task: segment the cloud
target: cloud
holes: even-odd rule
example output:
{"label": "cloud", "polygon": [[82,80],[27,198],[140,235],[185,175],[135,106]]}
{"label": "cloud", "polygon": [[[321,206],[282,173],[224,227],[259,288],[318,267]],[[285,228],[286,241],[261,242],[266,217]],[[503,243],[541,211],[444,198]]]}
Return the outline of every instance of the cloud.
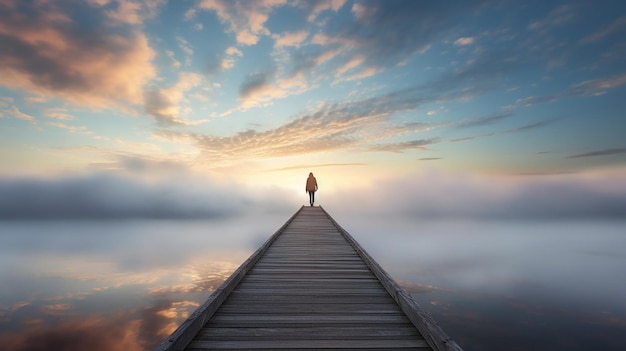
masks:
{"label": "cloud", "polygon": [[332,11],[336,12],[343,7],[346,1],[344,0],[314,0],[310,1],[305,1],[300,3],[300,6],[304,7],[308,9],[308,14],[307,19],[310,23],[316,20],[320,14],[326,11]]}
{"label": "cloud", "polygon": [[176,318],[178,312],[176,303],[168,299],[156,300],[152,307],[146,308],[142,311],[141,323],[137,338],[140,341],[144,344],[145,348],[154,349],[177,328],[180,318]]}
{"label": "cloud", "polygon": [[471,37],[461,37],[454,41],[454,45],[459,46],[465,46],[470,45],[474,43],[475,38]]}
{"label": "cloud", "polygon": [[253,74],[247,76],[245,80],[242,84],[239,91],[239,97],[243,100],[249,99],[257,95],[263,94],[264,91],[271,89],[274,76],[275,73],[272,69],[271,71],[261,72]]}
{"label": "cloud", "polygon": [[[425,172],[374,180],[372,189],[355,189],[348,186],[342,190],[324,197],[325,207],[332,212],[358,212],[360,216],[374,216],[407,218],[494,219],[528,220],[551,219],[555,220],[570,219],[612,218],[622,220],[626,219],[626,187],[623,182],[625,169],[612,173],[540,175],[532,176],[483,176],[431,169]],[[353,203],[359,203],[358,209],[353,207]]]}
{"label": "cloud", "polygon": [[548,15],[541,19],[532,22],[528,25],[528,29],[533,30],[537,30],[544,29],[547,27],[556,27],[564,25],[575,20],[577,16],[576,15],[576,11],[579,7],[579,5],[573,4],[569,4],[565,5],[562,5],[558,7],[551,11]]}
{"label": "cloud", "polygon": [[269,0],[258,2],[238,1],[202,0],[198,5],[200,9],[204,10],[215,11],[221,22],[227,24],[231,32],[235,33],[237,43],[243,45],[256,45],[261,36],[271,34],[265,25],[273,8],[282,6],[287,4],[287,0]]}
{"label": "cloud", "polygon": [[166,3],[167,0],[142,0],[138,1],[128,0],[98,0],[94,2],[106,8],[105,13],[111,19],[127,24],[138,25],[143,23],[145,18],[153,18],[158,11],[159,7]]}
{"label": "cloud", "polygon": [[75,116],[69,114],[67,109],[63,108],[50,108],[45,111],[45,116],[49,118],[66,121],[75,119]]}
{"label": "cloud", "polygon": [[297,73],[285,78],[280,78],[279,73],[274,69],[268,69],[270,70],[258,72],[248,75],[240,87],[239,98],[242,102],[239,108],[243,110],[257,106],[262,106],[271,104],[274,100],[286,97],[295,94],[299,94],[309,89],[308,83],[303,74]]}
{"label": "cloud", "polygon": [[[231,136],[224,136],[167,130],[156,131],[155,136],[176,142],[195,145],[200,151],[200,159],[210,159],[215,163],[231,162],[235,160],[289,156],[351,148],[366,150],[377,144],[386,144],[390,139],[436,128],[456,125],[451,122],[441,122],[437,124],[417,123],[394,124],[390,122],[390,116],[402,112],[413,111],[423,104],[461,99],[469,90],[447,90],[427,85],[414,86],[362,99],[348,100],[342,103],[325,104],[286,124],[266,131],[246,130]],[[250,75],[240,90],[243,106],[254,106],[291,93],[286,89],[287,83],[283,81],[273,82],[272,70]],[[459,123],[459,128],[483,125],[512,116],[509,112]]]}
{"label": "cloud", "polygon": [[75,133],[84,134],[88,135],[93,134],[86,126],[74,126],[61,122],[46,122],[46,125],[58,128],[67,130],[71,133]]}
{"label": "cloud", "polygon": [[609,25],[604,28],[585,37],[581,40],[581,44],[588,44],[600,41],[606,37],[616,34],[622,31],[626,30],[626,16],[617,19]]}
{"label": "cloud", "polygon": [[145,112],[154,117],[160,123],[166,125],[178,124],[185,125],[197,125],[205,122],[204,120],[192,121],[186,119],[182,117],[184,113],[181,105],[186,102],[185,96],[187,92],[201,85],[202,83],[202,76],[196,73],[180,72],[177,83],[166,89],[156,88],[148,89],[144,92]]}
{"label": "cloud", "polygon": [[298,47],[309,35],[307,31],[298,31],[296,32],[289,32],[282,35],[273,35],[272,37],[275,41],[274,47],[276,48],[293,46],[294,47]]}
{"label": "cloud", "polygon": [[554,122],[556,120],[552,119],[554,120],[541,121],[534,123],[529,124],[519,127],[507,130],[503,133],[512,133],[523,132],[527,131],[541,128],[546,126]]}
{"label": "cloud", "polygon": [[510,117],[513,115],[510,113],[504,113],[500,114],[492,115],[462,121],[456,124],[456,128],[467,128],[487,125]]}
{"label": "cloud", "polygon": [[[625,169],[612,172],[544,175],[481,176],[429,169],[431,170],[371,180],[371,186],[355,188],[347,183],[331,193],[324,193],[324,206],[331,211],[345,212],[356,211],[361,216],[377,216],[409,218],[504,219],[579,219],[602,218],[626,219],[626,187],[623,182]],[[148,181],[106,173],[95,173],[81,177],[67,177],[47,180],[31,178],[15,179],[0,179],[0,218],[5,219],[66,219],[181,218],[223,218],[261,209],[288,212],[299,203],[291,191],[279,189],[277,184],[264,190],[257,187],[253,190],[242,184],[226,184],[179,174],[161,177],[157,180]],[[280,171],[303,168],[363,166],[358,164],[297,165],[268,171]],[[143,170],[148,174],[156,173],[151,167]],[[439,158],[424,158],[425,161]],[[360,203],[355,209],[353,203]]]}
{"label": "cloud", "polygon": [[10,179],[0,179],[0,219],[96,219],[119,218],[212,218],[236,215],[248,200],[234,189],[209,183],[203,183],[185,176],[149,183],[136,178],[125,177],[102,173],[97,173],[80,177],[67,177],[49,180],[34,178]]}
{"label": "cloud", "polygon": [[529,96],[518,100],[512,105],[505,106],[505,109],[513,109],[521,107],[527,107],[542,103],[548,103],[557,101],[566,98],[582,96],[597,96],[605,94],[608,91],[623,86],[626,82],[626,74],[618,74],[613,76],[585,81],[571,86],[569,88],[557,93],[549,95]]}
{"label": "cloud", "polygon": [[27,121],[31,121],[35,120],[35,117],[32,116],[22,112],[15,106],[13,106],[10,112],[13,116],[19,119],[25,120]]}
{"label": "cloud", "polygon": [[463,138],[457,138],[449,140],[452,142],[459,142],[473,140],[477,138],[475,137],[461,137]]}
{"label": "cloud", "polygon": [[[98,108],[130,106],[143,103],[143,86],[157,75],[152,62],[155,55],[140,27],[134,23],[139,19],[124,18],[117,16],[111,6],[100,6],[93,2],[27,2],[8,0],[2,5],[4,9],[0,14],[0,84],[10,89],[21,89],[41,97],[59,97],[74,103]],[[156,8],[146,4],[157,4],[157,2],[135,2],[134,16],[145,15]],[[118,4],[120,10],[132,3],[123,1]]]}
{"label": "cloud", "polygon": [[396,1],[387,2],[371,1],[361,1],[352,5],[352,12],[357,21],[345,21],[327,29],[313,38],[311,42],[325,46],[335,46],[342,47],[343,64],[350,62],[356,57],[364,57],[363,67],[371,71],[382,72],[428,50],[434,40],[443,34],[445,30],[455,26],[462,17],[476,9],[481,7],[483,2],[477,2],[457,4],[453,6],[439,2]]}
{"label": "cloud", "polygon": [[[214,162],[229,162],[235,160],[289,156],[325,151],[331,151],[348,148],[370,148],[374,143],[399,136],[435,128],[437,125],[418,123],[395,124],[390,122],[390,116],[396,113],[410,111],[425,103],[456,98],[455,94],[431,96],[420,94],[420,88],[409,88],[370,98],[320,106],[309,113],[277,128],[264,131],[247,130],[228,137],[185,132],[162,130],[155,132],[155,135],[174,141],[193,144],[201,150],[201,158],[210,159]],[[246,99],[256,94],[266,93],[264,89],[273,89],[265,75],[262,74],[249,80],[244,91]]]}
{"label": "cloud", "polygon": [[210,61],[207,66],[207,70],[209,74],[227,71],[235,67],[235,64],[238,58],[243,57],[243,52],[235,46],[232,46],[227,48],[223,54],[219,54],[215,55],[215,59]]}
{"label": "cloud", "polygon": [[369,147],[369,151],[380,151],[387,152],[400,153],[405,150],[411,150],[409,149],[418,150],[426,150],[426,146],[431,145],[439,141],[436,139],[425,139],[421,140],[414,140],[402,142],[380,144]]}
{"label": "cloud", "polygon": [[[140,309],[132,309],[121,312],[102,314],[95,313],[83,315],[77,318],[75,311],[71,313],[65,310],[77,308],[68,304],[39,304],[28,306],[30,310],[12,314],[12,320],[21,327],[18,332],[6,333],[0,333],[0,341],[5,349],[16,351],[39,350],[43,351],[64,349],[71,350],[117,351],[118,350],[139,351],[156,349],[159,343],[169,336],[175,329],[198,304],[188,301],[176,302],[166,298],[162,298],[152,302],[152,306]],[[225,277],[220,277],[222,282]]]}
{"label": "cloud", "polygon": [[[0,341],[5,349],[16,351],[39,350],[43,351],[63,349],[72,350],[115,351],[119,350],[138,351],[145,350],[139,338],[140,321],[128,320],[128,316],[120,315],[111,318],[99,317],[92,317],[81,320],[59,321],[53,325],[36,325],[23,332],[10,334],[8,333],[0,334]],[[152,337],[157,336],[168,337],[154,333]],[[153,340],[150,346],[155,347]]]}
{"label": "cloud", "polygon": [[567,157],[570,158],[579,158],[590,157],[605,156],[609,155],[626,154],[626,148],[611,148],[613,149],[609,149],[597,150],[589,152],[574,155]]}

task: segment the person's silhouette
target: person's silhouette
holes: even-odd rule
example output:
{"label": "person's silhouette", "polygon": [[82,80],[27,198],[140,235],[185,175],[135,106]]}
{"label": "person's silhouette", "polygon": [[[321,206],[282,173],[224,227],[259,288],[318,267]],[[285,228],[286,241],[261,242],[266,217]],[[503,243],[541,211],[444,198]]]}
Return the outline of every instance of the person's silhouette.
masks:
{"label": "person's silhouette", "polygon": [[318,187],[316,179],[313,174],[314,173],[310,173],[308,179],[307,177],[305,192],[307,192],[309,195],[310,206],[313,206],[314,203],[315,193],[318,189]]}

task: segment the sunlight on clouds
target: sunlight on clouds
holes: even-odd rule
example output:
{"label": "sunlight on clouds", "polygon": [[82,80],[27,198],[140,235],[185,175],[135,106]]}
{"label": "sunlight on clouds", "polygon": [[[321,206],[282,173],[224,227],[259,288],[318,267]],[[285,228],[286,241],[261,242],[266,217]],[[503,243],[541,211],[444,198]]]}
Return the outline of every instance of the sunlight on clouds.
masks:
{"label": "sunlight on clouds", "polygon": [[172,87],[165,89],[160,89],[156,88],[151,90],[146,91],[145,96],[146,102],[145,106],[146,112],[155,117],[160,123],[167,124],[198,125],[206,122],[206,120],[196,120],[194,121],[183,118],[184,110],[181,105],[188,102],[186,98],[186,93],[191,90],[195,89],[203,83],[203,76],[197,73],[181,72],[177,81]]}
{"label": "sunlight on clouds", "polygon": [[231,2],[216,0],[204,0],[199,3],[200,9],[214,11],[216,12],[221,22],[228,24],[230,31],[235,33],[236,40],[239,44],[248,45],[256,45],[262,35],[270,35],[269,30],[265,27],[265,23],[268,19],[272,8],[284,5],[288,2],[285,0],[269,0],[261,2]]}
{"label": "sunlight on clouds", "polygon": [[[103,19],[101,23],[96,22],[96,30],[91,33],[91,39],[87,40],[79,22],[73,20],[65,12],[67,8],[49,3],[28,4],[30,15],[26,17],[16,13],[11,16],[5,16],[0,25],[0,33],[7,38],[6,46],[14,48],[0,58],[0,85],[20,88],[43,97],[48,96],[60,97],[79,104],[97,107],[119,106],[124,108],[128,104],[140,104],[143,100],[142,86],[157,75],[151,62],[155,55],[145,35],[132,27],[125,28],[121,31],[111,29]],[[82,5],[74,5],[76,10],[93,12],[99,10],[94,8],[86,8]],[[40,71],[40,66],[46,66],[48,70],[43,76]],[[30,54],[23,57],[24,50]]]}
{"label": "sunlight on clouds", "polygon": [[308,83],[304,74],[298,73],[286,78],[278,78],[274,72],[266,72],[249,76],[247,80],[240,89],[240,96],[241,104],[237,109],[244,111],[253,107],[262,106],[267,106],[272,104],[274,100],[282,99],[288,96],[300,94],[309,89]]}
{"label": "sunlight on clouds", "polygon": [[472,37],[462,37],[455,40],[454,45],[459,46],[465,46],[470,45],[474,43],[474,38]]}
{"label": "sunlight on clouds", "polygon": [[352,9],[351,9],[357,20],[362,21],[366,21],[375,11],[375,9],[371,7],[368,7],[360,3],[356,2],[352,5]]}
{"label": "sunlight on clouds", "polygon": [[366,67],[359,72],[357,72],[342,79],[348,81],[360,80],[362,79],[374,76],[376,74],[382,71],[381,69],[376,67],[370,66],[371,67]]}
{"label": "sunlight on clouds", "polygon": [[64,121],[72,120],[76,119],[76,117],[68,113],[68,110],[63,108],[50,108],[45,111],[45,116],[49,118],[60,120],[66,120]]}
{"label": "sunlight on clouds", "polygon": [[166,55],[170,58],[171,62],[171,66],[176,69],[180,68],[181,66],[181,62],[176,59],[175,54],[174,52],[170,50],[166,50]]}
{"label": "sunlight on clouds", "polygon": [[35,118],[32,116],[22,112],[15,106],[12,106],[10,113],[17,118],[24,120],[31,121],[33,121]]}
{"label": "sunlight on clouds", "polygon": [[300,31],[296,32],[286,33],[282,35],[272,35],[272,37],[275,41],[274,47],[277,48],[288,46],[298,47],[309,35],[307,31]]}
{"label": "sunlight on clouds", "polygon": [[60,340],[64,340],[64,347],[78,349],[87,349],[95,351],[141,351],[145,350],[143,343],[151,342],[142,338],[141,333],[142,322],[138,320],[127,320],[127,313],[122,312],[112,316],[96,315],[81,319],[73,318],[65,318],[51,325],[45,324],[41,321],[24,321],[25,323],[34,322],[31,328],[19,334],[0,334],[0,342],[10,350],[20,351],[33,350],[50,351],[58,349]]}
{"label": "sunlight on clouds", "polygon": [[343,74],[348,71],[353,69],[361,65],[365,60],[366,59],[362,56],[355,56],[338,68],[337,71],[339,74]]}
{"label": "sunlight on clouds", "polygon": [[308,4],[312,3],[313,7],[310,12],[307,18],[308,21],[311,22],[315,21],[322,12],[330,10],[337,12],[345,4],[346,0],[328,0],[324,1],[308,2],[303,2],[303,6],[311,6]]}
{"label": "sunlight on clouds", "polygon": [[84,134],[88,135],[93,134],[86,126],[72,126],[62,122],[46,122],[46,125],[62,129],[64,129],[71,133],[75,133]]}
{"label": "sunlight on clouds", "polygon": [[236,58],[237,57],[241,57],[244,55],[243,54],[240,50],[235,47],[230,47],[225,50],[226,57],[222,59],[220,66],[221,66],[222,70],[228,70],[233,68],[235,64]]}

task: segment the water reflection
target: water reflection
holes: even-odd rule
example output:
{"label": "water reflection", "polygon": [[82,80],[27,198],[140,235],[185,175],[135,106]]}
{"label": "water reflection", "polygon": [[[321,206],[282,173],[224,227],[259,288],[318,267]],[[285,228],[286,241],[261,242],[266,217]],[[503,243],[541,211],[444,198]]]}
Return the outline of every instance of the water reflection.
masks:
{"label": "water reflection", "polygon": [[[621,337],[626,331],[626,280],[623,271],[626,262],[626,237],[623,233],[623,223],[599,222],[436,222],[404,220],[378,221],[335,214],[335,218],[398,280],[465,350],[578,350],[589,349],[624,350]],[[290,216],[249,217],[220,221],[146,221],[0,222],[0,345],[10,351],[35,350],[151,350],[174,330],[218,286]]]}
{"label": "water reflection", "polygon": [[[393,224],[378,222],[367,223],[356,221],[349,223],[350,231],[362,244],[439,323],[465,350],[583,350],[588,349],[623,350],[626,345],[621,337],[626,331],[626,274],[623,269],[626,264],[626,239],[623,222],[420,222],[400,221]],[[368,235],[376,231],[382,235]]]}
{"label": "water reflection", "polygon": [[239,222],[171,221],[70,222],[0,222],[0,278],[2,289],[0,296],[0,342],[6,350],[57,350],[61,347],[67,350],[152,350],[165,338],[271,234],[285,218],[254,219],[255,226],[242,226]]}

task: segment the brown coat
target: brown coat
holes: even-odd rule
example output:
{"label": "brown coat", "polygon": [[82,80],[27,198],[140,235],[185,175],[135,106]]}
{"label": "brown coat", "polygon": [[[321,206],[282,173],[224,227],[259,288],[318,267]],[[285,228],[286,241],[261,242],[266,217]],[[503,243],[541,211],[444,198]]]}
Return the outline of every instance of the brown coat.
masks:
{"label": "brown coat", "polygon": [[315,192],[318,188],[318,186],[315,178],[312,173],[310,173],[308,178],[307,178],[305,191],[306,190],[308,192]]}

